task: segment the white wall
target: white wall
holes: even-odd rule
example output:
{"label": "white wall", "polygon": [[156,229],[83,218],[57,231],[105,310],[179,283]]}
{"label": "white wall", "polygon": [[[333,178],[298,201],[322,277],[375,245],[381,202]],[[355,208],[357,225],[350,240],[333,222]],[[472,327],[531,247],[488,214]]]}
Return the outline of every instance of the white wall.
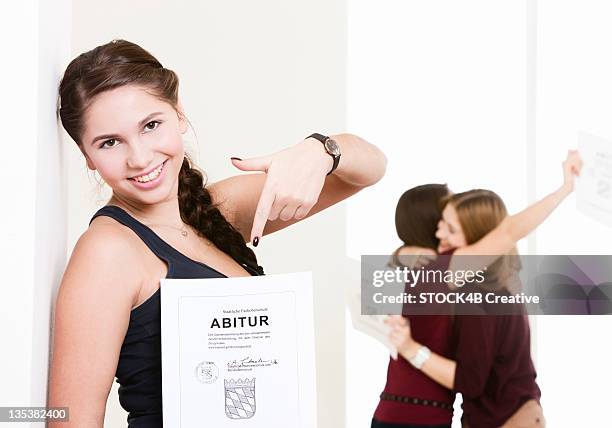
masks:
{"label": "white wall", "polygon": [[[389,156],[388,172],[382,182],[350,201],[347,230],[360,230],[360,234],[350,234],[348,244],[350,255],[387,253],[398,244],[393,222],[395,205],[400,195],[410,187],[429,182],[447,182],[455,192],[484,185],[492,188],[504,198],[510,210],[516,210],[526,202],[526,166],[524,161],[526,150],[526,58],[525,3],[516,1],[488,2],[483,0],[410,2],[398,0],[385,0],[374,3],[364,0],[349,0],[348,76],[348,126],[379,144]],[[378,227],[362,228],[372,215],[376,216]]]}
{"label": "white wall", "polygon": [[[187,113],[196,130],[199,141],[199,164],[213,181],[235,174],[229,160],[230,156],[246,157],[269,153],[295,143],[312,132],[332,133],[345,130],[345,6],[342,0],[320,0],[310,1],[284,0],[179,1],[175,2],[110,0],[105,2],[74,2],[73,21],[73,56],[115,38],[124,38],[140,44],[159,58],[164,65],[176,71],[181,79],[180,93]],[[339,273],[334,268],[337,259],[345,254],[344,211],[340,205],[276,235],[264,237],[257,250],[260,261],[268,273],[314,270],[319,428],[344,426],[344,309],[342,288],[338,286]],[[96,205],[96,182],[86,172],[84,163],[74,143],[70,143],[69,252],[100,204]],[[116,391],[112,391],[107,409],[108,426],[125,425],[125,415],[117,405]]]}
{"label": "white wall", "polygon": [[[1,220],[3,285],[0,289],[0,324],[2,328],[3,351],[0,360],[0,406],[44,406],[46,402],[49,346],[52,304],[65,263],[66,230],[64,180],[62,169],[63,161],[55,115],[57,88],[62,67],[68,54],[70,27],[70,1],[62,0],[53,3],[31,0],[1,4],[0,9],[0,39],[2,43],[2,66],[0,70],[0,79],[3,83],[3,102],[0,110],[3,126],[3,165],[0,169],[0,178],[4,200]],[[41,426],[42,424],[23,424],[19,426]]]}
{"label": "white wall", "polygon": [[[537,141],[537,192],[540,196],[557,181],[560,174],[559,163],[566,147],[577,147],[578,131],[586,131],[612,141],[612,61],[608,53],[612,48],[612,30],[608,19],[612,13],[612,3],[602,0],[576,0],[560,2],[548,0],[540,0],[537,15],[538,30]],[[539,316],[537,337],[539,365],[539,378],[543,393],[542,403],[550,426],[568,427],[579,426],[604,426],[609,424],[609,386],[612,382],[609,363],[612,359],[612,316]],[[573,196],[537,231],[537,252],[543,254],[611,254],[612,230],[577,212]]]}
{"label": "white wall", "polygon": [[[430,182],[448,182],[454,191],[483,186],[499,192],[512,212],[559,187],[562,177],[560,164],[569,148],[576,148],[579,130],[589,132],[612,141],[612,62],[608,53],[612,48],[612,30],[609,24],[612,5],[604,0],[534,1],[438,0],[423,2],[349,0],[348,127],[370,136],[389,154],[388,174],[378,186],[348,202],[347,231],[359,230],[361,234],[347,233],[349,255],[390,253],[398,244],[393,224],[395,203],[403,191],[415,185]],[[532,354],[538,370],[538,382],[542,390],[542,402],[550,427],[602,426],[608,421],[607,408],[608,387],[612,379],[606,364],[612,359],[612,317],[541,316],[532,318]],[[522,253],[553,254],[610,254],[612,230],[577,212],[573,195],[519,248]],[[387,354],[381,346],[347,326],[347,366],[347,421],[350,428],[367,427],[385,380]]]}
{"label": "white wall", "polygon": [[[1,288],[0,313],[2,325],[15,327],[11,330],[3,329],[2,339],[14,352],[2,352],[1,376],[13,387],[0,389],[0,402],[9,404],[30,403],[32,354],[31,337],[33,326],[32,312],[35,275],[33,271],[36,248],[34,242],[35,236],[36,200],[30,196],[36,191],[36,176],[32,174],[23,175],[23,165],[36,165],[37,151],[37,127],[30,124],[36,123],[38,114],[36,86],[32,84],[37,80],[38,24],[37,20],[38,6],[37,1],[21,2],[10,17],[5,6],[0,14],[2,39],[7,41],[15,30],[24,38],[23,44],[7,45],[4,56],[12,58],[14,67],[0,67],[2,82],[22,82],[6,86],[6,96],[12,103],[2,103],[2,116],[8,118],[12,126],[6,126],[5,140],[13,143],[6,145],[5,159],[14,159],[0,169],[3,195],[6,199],[3,205],[4,215],[0,228],[7,245],[3,245],[2,266],[7,275],[5,286]],[[14,177],[22,177],[17,187]],[[9,61],[3,60],[3,65]]]}
{"label": "white wall", "polygon": [[[349,128],[368,137],[382,148],[389,158],[387,174],[376,186],[361,193],[347,202],[347,255],[358,259],[360,254],[389,254],[401,244],[395,231],[394,215],[398,197],[410,187],[431,182],[447,182],[454,192],[477,187],[492,189],[504,199],[510,211],[514,212],[526,205],[528,198],[527,169],[527,57],[526,2],[474,0],[435,0],[423,2],[348,0],[348,14],[347,119]],[[385,382],[388,354],[382,346],[354,329],[347,322],[347,427],[365,428],[369,425]]]}

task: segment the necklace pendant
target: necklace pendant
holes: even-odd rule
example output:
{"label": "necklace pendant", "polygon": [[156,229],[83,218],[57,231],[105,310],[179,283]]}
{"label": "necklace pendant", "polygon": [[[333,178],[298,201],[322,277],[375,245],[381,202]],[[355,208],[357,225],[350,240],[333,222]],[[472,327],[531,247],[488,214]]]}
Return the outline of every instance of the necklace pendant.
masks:
{"label": "necklace pendant", "polygon": [[187,236],[188,232],[186,231],[181,231],[181,233],[185,238]]}

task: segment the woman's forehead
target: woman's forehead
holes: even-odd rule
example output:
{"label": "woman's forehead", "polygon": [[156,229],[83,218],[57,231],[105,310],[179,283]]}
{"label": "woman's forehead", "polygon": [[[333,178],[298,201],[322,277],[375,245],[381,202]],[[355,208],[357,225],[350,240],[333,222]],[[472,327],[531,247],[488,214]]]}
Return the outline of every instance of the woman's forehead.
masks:
{"label": "woman's forehead", "polygon": [[448,223],[453,223],[453,224],[457,222],[457,216],[456,211],[452,205],[452,204],[448,203],[445,207],[442,213],[443,220]]}
{"label": "woman's forehead", "polygon": [[97,94],[85,112],[84,123],[84,138],[90,137],[94,134],[116,132],[123,130],[131,129],[145,117],[153,112],[167,112],[172,109],[169,104],[158,99],[143,88],[132,85],[127,85]]}

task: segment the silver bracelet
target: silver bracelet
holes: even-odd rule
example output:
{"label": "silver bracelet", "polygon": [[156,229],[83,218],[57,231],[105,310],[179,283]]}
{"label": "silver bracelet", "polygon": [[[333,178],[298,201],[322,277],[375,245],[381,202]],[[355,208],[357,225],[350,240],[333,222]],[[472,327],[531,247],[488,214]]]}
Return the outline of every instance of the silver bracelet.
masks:
{"label": "silver bracelet", "polygon": [[414,357],[410,358],[409,361],[414,367],[420,370],[424,363],[430,358],[431,354],[431,352],[429,348],[425,346],[421,346]]}

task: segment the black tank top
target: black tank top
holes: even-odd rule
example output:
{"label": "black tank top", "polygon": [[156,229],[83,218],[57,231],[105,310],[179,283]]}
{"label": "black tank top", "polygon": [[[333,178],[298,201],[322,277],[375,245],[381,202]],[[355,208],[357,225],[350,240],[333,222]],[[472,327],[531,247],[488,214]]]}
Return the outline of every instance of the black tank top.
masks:
{"label": "black tank top", "polygon": [[[118,393],[121,406],[128,412],[128,428],[155,428],[162,427],[161,333],[161,318],[160,289],[131,311],[128,328],[121,348],[115,377],[119,385]],[[157,257],[166,262],[168,270],[166,278],[225,278],[225,275],[205,264],[194,260],[181,253],[160,238],[154,231],[131,216],[122,208],[112,205],[107,205],[98,210],[89,222],[101,215],[109,216],[131,229],[138,235]],[[260,266],[254,267],[245,264],[241,265],[252,275],[263,275],[263,270]]]}

